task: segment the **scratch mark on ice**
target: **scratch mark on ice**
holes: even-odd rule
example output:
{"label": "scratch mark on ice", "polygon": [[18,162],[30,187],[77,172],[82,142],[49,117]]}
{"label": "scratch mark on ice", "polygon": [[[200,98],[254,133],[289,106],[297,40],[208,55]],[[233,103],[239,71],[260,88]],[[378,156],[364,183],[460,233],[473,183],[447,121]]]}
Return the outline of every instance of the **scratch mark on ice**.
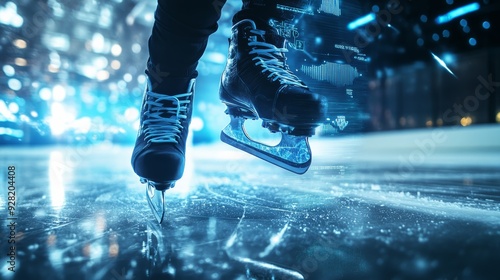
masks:
{"label": "scratch mark on ice", "polygon": [[226,250],[233,246],[236,240],[237,236],[237,231],[241,224],[246,213],[246,208],[243,208],[243,213],[235,229],[227,241],[226,244],[225,248]]}
{"label": "scratch mark on ice", "polygon": [[274,235],[270,238],[270,242],[268,246],[264,249],[264,251],[259,254],[259,258],[260,256],[262,258],[267,256],[282,240],[282,238],[285,232],[288,228],[288,222],[278,233]]}

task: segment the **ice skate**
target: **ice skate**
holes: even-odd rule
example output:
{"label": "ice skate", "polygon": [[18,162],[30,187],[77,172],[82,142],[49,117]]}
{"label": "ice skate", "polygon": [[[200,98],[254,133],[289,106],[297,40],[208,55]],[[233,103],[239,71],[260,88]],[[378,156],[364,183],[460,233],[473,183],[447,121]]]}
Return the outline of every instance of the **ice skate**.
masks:
{"label": "ice skate", "polygon": [[185,157],[185,145],[192,112],[192,105],[195,79],[173,79],[171,94],[161,94],[150,91],[151,85],[148,80],[148,87],[144,95],[141,112],[141,122],[131,161],[134,171],[140,178],[141,183],[147,184],[146,191],[146,197],[155,217],[160,224],[163,220],[165,212],[164,195],[165,191],[173,187],[176,181],[182,177],[184,169]]}
{"label": "ice skate", "polygon": [[[228,55],[228,61],[221,80],[220,93],[221,100],[228,107],[226,112],[232,118],[229,124],[221,133],[221,140],[226,143],[283,168],[298,174],[305,174],[311,163],[311,150],[309,146],[307,137],[314,135],[316,127],[325,120],[327,102],[324,97],[311,92],[307,86],[287,67],[285,54],[285,38],[279,35],[277,31],[266,23],[259,23],[259,27],[253,20],[244,19],[233,26]],[[269,146],[252,140],[245,131],[244,126],[245,119],[262,119],[262,126],[273,132],[278,132],[282,134],[281,142],[275,146]]]}

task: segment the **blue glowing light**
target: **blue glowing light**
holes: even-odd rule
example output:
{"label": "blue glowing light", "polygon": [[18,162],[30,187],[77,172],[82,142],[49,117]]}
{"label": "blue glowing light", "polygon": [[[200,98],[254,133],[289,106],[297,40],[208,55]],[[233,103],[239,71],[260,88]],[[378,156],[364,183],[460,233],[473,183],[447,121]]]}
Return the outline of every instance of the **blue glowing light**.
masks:
{"label": "blue glowing light", "polygon": [[203,120],[199,117],[193,117],[191,123],[191,129],[194,131],[201,131],[203,129],[204,125],[204,124]]}
{"label": "blue glowing light", "polygon": [[52,97],[54,100],[55,101],[63,101],[66,97],[66,89],[61,85],[57,85],[53,87],[52,92]]}
{"label": "blue glowing light", "polygon": [[485,29],[489,29],[490,27],[490,23],[488,21],[484,21],[482,25],[483,28]]}
{"label": "blue glowing light", "polygon": [[0,120],[5,120],[9,121],[14,122],[17,120],[16,116],[14,115],[8,107],[6,103],[2,100],[0,100]]}
{"label": "blue glowing light", "polygon": [[0,127],[0,135],[5,135],[14,137],[19,139],[23,137],[24,136],[24,132],[22,130],[7,128],[9,127]]}
{"label": "blue glowing light", "polygon": [[453,55],[449,53],[445,53],[444,55],[443,53],[442,60],[447,64],[451,64],[456,63],[456,59]]}
{"label": "blue glowing light", "polygon": [[476,2],[458,8],[450,11],[447,13],[443,15],[438,16],[434,21],[438,24],[443,24],[448,22],[456,18],[472,12],[476,11],[480,9],[480,5]]}
{"label": "blue glowing light", "polygon": [[8,107],[10,111],[14,114],[15,114],[19,112],[19,105],[17,103],[13,102],[9,103]]}
{"label": "blue glowing light", "polygon": [[457,78],[456,76],[447,65],[444,60],[443,60],[433,53],[431,51],[431,54],[433,57],[439,64],[441,66],[445,69],[452,75],[456,78]]}
{"label": "blue glowing light", "polygon": [[219,64],[224,64],[226,61],[226,57],[223,53],[217,52],[209,52],[205,54],[205,58],[206,57],[208,61]]}
{"label": "blue glowing light", "polygon": [[131,108],[126,109],[124,115],[127,122],[131,122],[136,120],[139,118],[140,114],[139,110],[138,109],[134,107],[129,107]]}
{"label": "blue glowing light", "polygon": [[[4,65],[3,68],[3,70],[6,76],[11,77],[14,75],[15,75],[15,71],[14,67],[13,67],[10,65]],[[484,27],[484,22],[483,25]]]}
{"label": "blue glowing light", "polygon": [[9,88],[15,91],[17,91],[21,89],[22,88],[22,84],[20,80],[13,78],[12,78],[8,80],[8,84]]}
{"label": "blue glowing light", "polygon": [[52,97],[52,91],[48,88],[43,88],[39,91],[39,95],[41,99],[47,101],[51,99]]}
{"label": "blue glowing light", "polygon": [[51,115],[46,120],[51,130],[52,135],[57,136],[62,135],[72,124],[76,119],[75,115],[75,111],[73,108],[69,108],[64,103],[55,102],[50,105]]}
{"label": "blue glowing light", "polygon": [[351,22],[347,25],[348,30],[353,30],[359,27],[367,24],[374,20],[375,20],[376,17],[374,13],[369,13],[371,14],[366,15]]}
{"label": "blue glowing light", "polygon": [[19,13],[18,15],[18,11],[17,5],[14,3],[9,1],[4,5],[6,6],[0,6],[0,24],[10,25],[16,28],[18,28],[22,26],[24,22],[24,21],[23,17]]}

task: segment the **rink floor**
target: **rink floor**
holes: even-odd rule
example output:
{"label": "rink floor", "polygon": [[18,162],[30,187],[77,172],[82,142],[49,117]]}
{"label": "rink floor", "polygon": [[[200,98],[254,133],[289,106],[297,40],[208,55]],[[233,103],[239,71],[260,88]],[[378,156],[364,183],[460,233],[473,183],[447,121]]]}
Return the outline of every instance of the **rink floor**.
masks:
{"label": "rink floor", "polygon": [[[465,129],[427,130],[369,135],[331,139],[312,138],[313,164],[305,175],[296,175],[275,167],[222,143],[191,147],[185,178],[166,194],[167,206],[166,222],[158,226],[146,202],[145,187],[132,172],[129,162],[131,147],[100,145],[91,146],[22,148],[0,147],[0,176],[2,183],[0,194],[1,232],[0,279],[356,279],[497,279],[500,271],[500,126],[487,126]],[[8,215],[8,166],[15,166],[16,207],[14,215]],[[9,225],[15,221],[15,272],[9,271],[10,232]]]}

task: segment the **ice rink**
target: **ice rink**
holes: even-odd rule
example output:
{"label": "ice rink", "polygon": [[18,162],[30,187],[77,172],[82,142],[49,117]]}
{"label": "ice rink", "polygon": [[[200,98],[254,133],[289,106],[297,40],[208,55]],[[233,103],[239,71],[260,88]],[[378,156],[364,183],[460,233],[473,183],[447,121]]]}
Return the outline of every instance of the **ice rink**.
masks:
{"label": "ice rink", "polygon": [[[167,211],[165,224],[158,225],[146,202],[145,187],[133,173],[129,161],[132,147],[106,145],[26,148],[0,147],[2,235],[0,261],[2,279],[351,279],[496,279],[500,273],[500,131],[498,125],[372,134],[339,138],[312,138],[313,164],[305,175],[296,175],[271,165],[222,143],[191,147],[185,178],[166,194]],[[7,206],[8,166],[15,166],[15,212],[9,216]],[[8,241],[11,222],[15,222],[15,274],[8,271],[11,252]]]}

